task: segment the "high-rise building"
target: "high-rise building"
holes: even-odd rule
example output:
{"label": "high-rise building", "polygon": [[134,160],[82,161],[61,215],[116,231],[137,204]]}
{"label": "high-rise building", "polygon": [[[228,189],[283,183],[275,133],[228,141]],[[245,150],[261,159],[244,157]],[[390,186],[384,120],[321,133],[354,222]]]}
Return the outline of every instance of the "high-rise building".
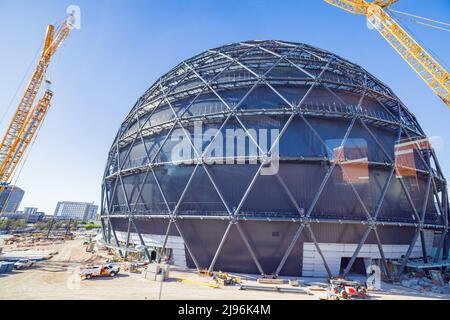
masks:
{"label": "high-rise building", "polygon": [[80,202],[62,201],[57,204],[54,215],[55,219],[67,219],[80,220],[87,221],[94,220],[99,206],[92,204],[94,203]]}
{"label": "high-rise building", "polygon": [[16,212],[19,207],[24,195],[25,191],[22,189],[16,186],[8,186],[4,191],[0,193],[0,209],[2,213],[12,213]]}

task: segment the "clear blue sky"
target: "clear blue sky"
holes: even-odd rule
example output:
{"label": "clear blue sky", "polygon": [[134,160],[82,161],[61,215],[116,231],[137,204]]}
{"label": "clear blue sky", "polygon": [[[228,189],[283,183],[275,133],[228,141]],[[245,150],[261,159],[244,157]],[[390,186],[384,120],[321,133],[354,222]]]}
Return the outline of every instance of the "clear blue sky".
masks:
{"label": "clear blue sky", "polygon": [[[446,161],[450,156],[450,111],[381,37],[376,31],[369,30],[363,17],[349,14],[318,0],[291,0],[163,1],[109,1],[0,0],[0,117],[4,112],[42,41],[47,23],[62,21],[66,7],[71,4],[80,5],[82,13],[82,29],[74,31],[53,62],[50,73],[55,95],[51,109],[18,182],[27,191],[21,206],[36,206],[52,215],[58,200],[89,201],[100,202],[100,185],[108,151],[120,124],[137,99],[157,78],[183,60],[210,48],[229,43],[253,39],[277,39],[307,43],[336,53],[364,67],[392,88],[416,116],[428,135],[443,137],[437,152],[446,175],[450,178],[450,164]],[[450,65],[450,33],[430,29],[410,23],[404,22],[425,45],[438,55],[446,65]],[[419,1],[401,0],[394,8],[450,22],[450,0]],[[17,98],[0,127],[2,134],[17,102]]]}

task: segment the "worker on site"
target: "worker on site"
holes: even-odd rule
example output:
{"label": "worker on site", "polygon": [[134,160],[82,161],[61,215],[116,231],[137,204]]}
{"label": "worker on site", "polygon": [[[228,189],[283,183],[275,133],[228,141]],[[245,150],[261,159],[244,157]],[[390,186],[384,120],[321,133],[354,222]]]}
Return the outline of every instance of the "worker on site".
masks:
{"label": "worker on site", "polygon": [[379,269],[378,266],[372,266],[371,271],[366,281],[366,286],[368,290],[377,290],[381,289],[381,274]]}

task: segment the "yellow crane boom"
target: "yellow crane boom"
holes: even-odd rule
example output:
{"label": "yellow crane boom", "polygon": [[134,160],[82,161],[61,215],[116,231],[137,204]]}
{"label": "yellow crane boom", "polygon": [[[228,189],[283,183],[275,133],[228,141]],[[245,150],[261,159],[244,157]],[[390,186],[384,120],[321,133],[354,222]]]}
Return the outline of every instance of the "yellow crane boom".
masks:
{"label": "yellow crane boom", "polygon": [[324,0],[325,2],[352,13],[366,15],[369,21],[401,56],[427,84],[442,100],[450,108],[450,73],[436,61],[430,53],[429,53],[410,35],[386,12],[386,8],[399,0],[376,0],[372,2],[364,0]]}
{"label": "yellow crane boom", "polygon": [[38,63],[29,83],[28,84],[0,145],[0,193],[5,189],[17,165],[20,161],[27,147],[32,140],[44,117],[49,107],[53,93],[47,89],[42,97],[33,109],[33,105],[42,83],[48,67],[53,56],[69,34],[73,26],[72,22],[73,16],[69,15],[55,35],[55,27],[52,25],[48,25],[42,51]]}
{"label": "yellow crane boom", "polygon": [[[47,111],[50,106],[51,99],[54,93],[47,88],[43,96],[35,106],[31,112],[29,116],[29,121],[27,121],[26,126],[17,139],[16,138],[12,149],[14,152],[11,156],[12,161],[10,161],[3,163],[1,169],[4,173],[3,177],[4,181],[8,181],[13,173],[19,162],[25,152],[27,147],[32,140],[44,117]],[[0,193],[7,186],[3,184],[0,188]]]}

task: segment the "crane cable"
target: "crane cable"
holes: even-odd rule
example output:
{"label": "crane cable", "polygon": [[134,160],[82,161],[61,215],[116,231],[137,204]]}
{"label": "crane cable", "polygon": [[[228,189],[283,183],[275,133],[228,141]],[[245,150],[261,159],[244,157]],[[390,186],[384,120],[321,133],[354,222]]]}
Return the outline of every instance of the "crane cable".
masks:
{"label": "crane cable", "polygon": [[[24,74],[16,90],[7,107],[3,113],[1,118],[0,119],[0,129],[7,115],[18,95],[25,82],[25,81],[29,75],[30,71],[32,67],[35,63],[39,54],[41,51],[44,45],[40,45],[37,49]],[[9,188],[9,193],[3,204],[0,204],[1,206],[0,211],[0,215],[4,213],[6,208],[8,205],[13,192],[15,188],[15,184],[12,184],[10,190]],[[8,187],[5,187],[7,188],[3,191],[6,191]],[[17,180],[18,176],[16,179],[16,183],[18,181]]]}
{"label": "crane cable", "polygon": [[23,85],[25,81],[29,75],[31,69],[37,59],[37,57],[42,49],[43,45],[40,45],[35,54],[22,78],[16,90],[7,107],[3,113],[1,118],[0,121],[0,129],[2,125],[2,124],[6,117],[12,105],[16,99],[19,92],[23,86]]}
{"label": "crane cable", "polygon": [[450,23],[448,23],[432,19],[416,15],[408,13],[401,11],[395,10],[390,8],[389,10],[393,12],[409,16],[420,19],[425,20],[431,22],[433,22],[437,24],[441,24],[450,27]]}
{"label": "crane cable", "polygon": [[[450,28],[445,28],[450,27],[450,23],[448,23],[428,18],[413,14],[408,13],[401,11],[396,10],[389,8],[388,10],[392,12],[400,14],[411,17],[416,18],[416,19],[407,19],[412,22],[426,26],[440,30],[448,32],[450,32]],[[437,26],[433,24],[421,21],[415,20],[419,19],[437,24],[441,25],[441,26]],[[444,27],[442,26],[446,26],[447,27]]]}
{"label": "crane cable", "polygon": [[[431,19],[408,13],[389,8],[386,10],[392,13],[393,17],[398,18],[397,23],[403,27],[414,39],[414,40],[426,50],[433,55],[433,56],[446,70],[450,69],[446,62],[435,52],[418,39],[421,39],[409,28],[405,24],[400,22],[399,20],[404,20],[412,22],[416,22],[425,25],[430,25],[424,23],[403,17],[391,12],[401,13],[400,14],[406,15],[425,20],[430,21],[444,25],[450,25],[450,23],[447,23],[436,20]],[[446,31],[450,32],[450,29],[446,29]],[[440,29],[440,27],[432,26]]]}

